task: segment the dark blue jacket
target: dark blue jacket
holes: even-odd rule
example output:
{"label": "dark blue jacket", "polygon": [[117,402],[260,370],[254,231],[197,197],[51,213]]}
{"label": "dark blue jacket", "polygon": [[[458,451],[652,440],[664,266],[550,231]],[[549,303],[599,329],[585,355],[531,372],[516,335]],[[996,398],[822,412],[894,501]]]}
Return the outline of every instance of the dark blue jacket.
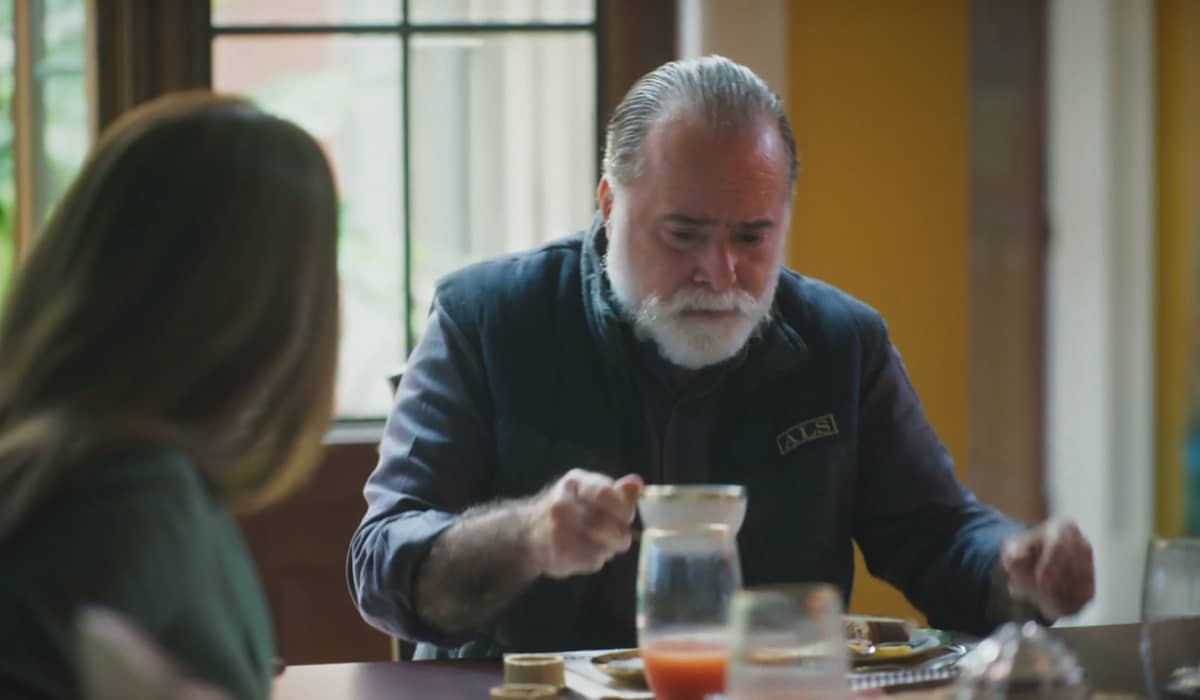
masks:
{"label": "dark blue jacket", "polygon": [[[536,582],[489,625],[466,638],[446,638],[423,624],[412,609],[415,573],[435,538],[464,508],[490,499],[531,495],[573,467],[619,476],[637,471],[653,483],[656,457],[643,414],[627,326],[615,310],[601,265],[605,240],[599,223],[586,233],[523,254],[473,265],[439,283],[430,329],[410,361],[381,448],[381,461],[365,488],[368,512],[353,540],[348,568],[351,589],[366,620],[398,636],[447,648],[465,643],[454,655],[494,655],[505,652],[634,646],[634,552],[615,558],[599,574]],[[897,586],[936,626],[984,634],[999,621],[988,616],[992,575],[1002,539],[1018,525],[979,503],[955,478],[951,461],[929,425],[878,313],[839,290],[784,269],[778,283],[773,320],[724,379],[713,430],[693,439],[710,441],[707,481],[745,484],[750,503],[739,541],[745,584],[805,581],[831,581],[849,595],[854,575],[853,540],[860,544],[871,572]]]}

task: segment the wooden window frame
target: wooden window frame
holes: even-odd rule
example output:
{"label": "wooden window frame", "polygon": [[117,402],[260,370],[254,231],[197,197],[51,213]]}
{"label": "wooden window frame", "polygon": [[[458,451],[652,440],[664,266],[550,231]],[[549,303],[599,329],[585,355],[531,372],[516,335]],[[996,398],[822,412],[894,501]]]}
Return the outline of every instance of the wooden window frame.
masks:
{"label": "wooden window frame", "polygon": [[[263,512],[243,516],[239,521],[259,571],[275,621],[279,653],[288,664],[390,659],[394,656],[391,641],[362,622],[345,588],[345,559],[350,536],[363,515],[362,485],[378,459],[377,447],[383,421],[334,429],[316,478],[286,501]],[[96,129],[101,130],[130,108],[169,91],[211,87],[211,38],[208,0],[89,0],[95,4],[94,49],[96,72]],[[607,116],[638,77],[676,56],[675,0],[604,0],[597,3],[598,103],[602,119],[597,120],[596,144],[600,150]]]}

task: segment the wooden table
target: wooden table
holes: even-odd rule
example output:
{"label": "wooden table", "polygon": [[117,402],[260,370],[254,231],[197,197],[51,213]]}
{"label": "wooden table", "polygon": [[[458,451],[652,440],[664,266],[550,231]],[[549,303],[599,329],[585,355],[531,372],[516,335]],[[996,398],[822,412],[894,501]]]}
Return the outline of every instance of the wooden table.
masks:
{"label": "wooden table", "polygon": [[[502,668],[498,661],[378,662],[302,666],[289,667],[277,680],[273,696],[277,700],[341,699],[348,700],[406,700],[487,698],[489,689],[502,682]],[[1059,628],[1053,631],[1071,647],[1088,673],[1093,688],[1104,693],[1144,695],[1138,650],[1139,628],[1137,624],[1087,627]]]}
{"label": "wooden table", "polygon": [[502,666],[499,661],[456,661],[378,662],[313,665],[289,667],[277,678],[272,697],[276,700],[418,700],[488,698],[490,688],[503,682]]}

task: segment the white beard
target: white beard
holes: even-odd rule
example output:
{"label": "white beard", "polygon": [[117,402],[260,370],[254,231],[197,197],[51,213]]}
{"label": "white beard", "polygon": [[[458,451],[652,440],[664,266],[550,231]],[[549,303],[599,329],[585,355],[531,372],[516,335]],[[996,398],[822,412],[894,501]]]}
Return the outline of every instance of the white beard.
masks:
{"label": "white beard", "polygon": [[[701,286],[691,286],[683,288],[666,301],[654,294],[642,295],[636,284],[624,232],[616,232],[609,225],[605,269],[611,287],[625,315],[633,324],[637,338],[653,340],[663,358],[676,365],[693,371],[722,362],[736,355],[755,333],[770,322],[770,314],[778,279],[778,273],[771,276],[769,285],[760,299],[741,289],[718,293]],[[718,319],[688,318],[683,312],[698,310],[737,310],[737,314]]]}

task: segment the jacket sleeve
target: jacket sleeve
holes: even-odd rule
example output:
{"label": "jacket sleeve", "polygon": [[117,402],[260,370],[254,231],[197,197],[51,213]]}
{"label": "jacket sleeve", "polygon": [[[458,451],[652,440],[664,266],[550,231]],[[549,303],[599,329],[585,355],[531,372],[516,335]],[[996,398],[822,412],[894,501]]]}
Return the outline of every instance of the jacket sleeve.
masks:
{"label": "jacket sleeve", "polygon": [[364,619],[379,630],[410,641],[447,645],[454,642],[419,620],[415,595],[416,574],[438,536],[469,506],[488,499],[492,482],[494,443],[487,386],[479,353],[436,300],[425,332],[411,356],[398,388],[394,408],[387,422],[380,448],[380,461],[364,487],[367,513],[352,539],[347,564],[350,591]]}
{"label": "jacket sleeve", "polygon": [[981,503],[955,477],[952,461],[927,420],[899,355],[891,343],[881,320],[864,334],[863,375],[861,403],[860,461],[854,531],[870,572],[899,588],[935,627],[986,635],[998,622],[996,600],[1007,599],[1007,591],[992,591],[1001,544],[1020,525]]}

